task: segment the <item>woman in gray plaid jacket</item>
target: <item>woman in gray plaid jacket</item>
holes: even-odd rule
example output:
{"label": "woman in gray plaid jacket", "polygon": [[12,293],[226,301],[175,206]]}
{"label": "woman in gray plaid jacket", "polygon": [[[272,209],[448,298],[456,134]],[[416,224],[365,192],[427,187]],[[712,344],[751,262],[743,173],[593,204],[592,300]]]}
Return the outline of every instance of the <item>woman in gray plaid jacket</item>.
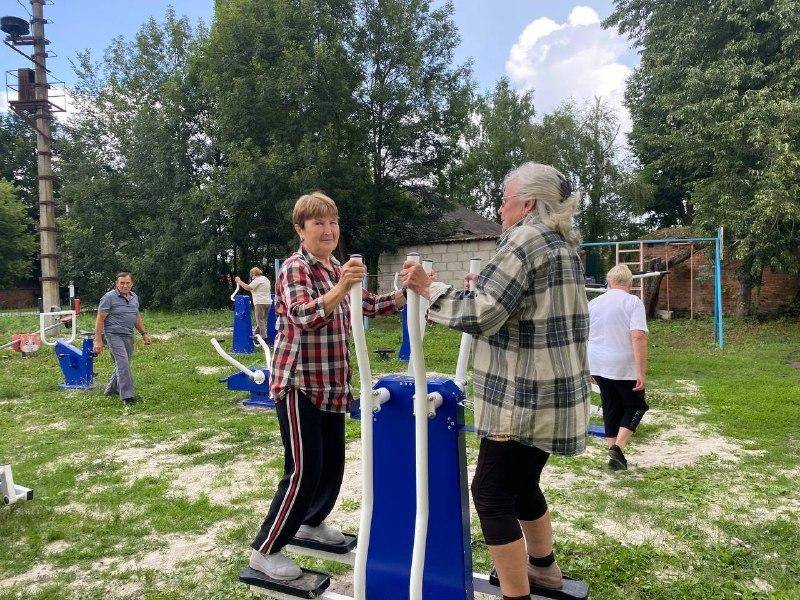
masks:
{"label": "woman in gray plaid jacket", "polygon": [[563,576],[554,558],[550,512],[539,484],[540,474],[550,454],[577,455],[585,450],[590,387],[587,357],[588,311],[583,268],[576,249],[581,237],[570,225],[579,200],[564,176],[552,166],[528,162],[506,175],[500,214],[503,231],[494,256],[477,277],[475,291],[460,290],[430,279],[416,263],[406,263],[402,272],[404,285],[430,300],[429,320],[474,335],[474,366],[475,429],[481,440],[477,469],[472,484],[472,494],[485,539],[498,572],[504,599],[528,599],[532,587],[561,588]]}

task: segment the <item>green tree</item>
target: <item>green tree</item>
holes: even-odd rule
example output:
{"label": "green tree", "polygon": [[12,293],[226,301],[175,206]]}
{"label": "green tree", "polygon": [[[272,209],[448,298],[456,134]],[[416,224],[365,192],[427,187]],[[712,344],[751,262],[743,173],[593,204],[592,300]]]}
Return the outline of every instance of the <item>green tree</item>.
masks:
{"label": "green tree", "polygon": [[201,24],[198,30],[169,10],[161,24],[150,18],[130,42],[118,37],[97,64],[88,52],[79,55],[76,67],[78,111],[61,144],[63,183],[62,204],[69,210],[62,217],[65,274],[77,281],[84,295],[97,296],[110,286],[115,272],[122,269],[134,271],[139,292],[151,306],[195,306],[224,301],[219,281],[224,275],[223,249],[218,242],[218,215],[205,207],[206,199],[199,189],[204,180],[210,150],[203,129],[203,115],[188,65],[199,40],[206,36]]}
{"label": "green tree", "polygon": [[37,203],[38,199],[38,187],[36,156],[36,140],[34,130],[21,119],[12,113],[0,113],[0,178],[4,179],[13,184],[20,199],[26,207],[30,219],[36,219],[38,215]]}
{"label": "green tree", "polygon": [[519,94],[512,89],[507,78],[503,77],[499,80],[491,93],[479,98],[475,110],[475,133],[469,140],[469,150],[460,168],[465,193],[459,201],[493,218],[498,218],[498,211],[502,198],[502,185],[505,175],[512,169],[529,159],[529,149],[533,144],[537,129],[533,122],[535,111],[532,91]]}
{"label": "green tree", "polygon": [[366,180],[366,161],[359,145],[359,129],[354,95],[360,79],[356,62],[348,49],[354,26],[354,9],[351,0],[277,0],[269,3],[256,0],[229,0],[217,3],[214,25],[196,65],[209,103],[209,134],[218,154],[210,172],[209,194],[225,214],[224,234],[230,249],[232,270],[241,270],[266,257],[284,257],[298,243],[291,224],[291,209],[297,196],[313,189],[323,189],[335,199],[340,209],[343,231],[349,231],[359,211],[355,207]]}
{"label": "green tree", "polygon": [[383,252],[395,249],[400,240],[409,241],[434,231],[442,232],[441,215],[449,207],[457,188],[452,172],[462,155],[461,139],[468,126],[474,96],[470,65],[456,65],[453,54],[460,40],[453,19],[453,4],[449,1],[433,10],[431,0],[356,0],[357,22],[352,47],[362,80],[356,95],[358,106],[357,120],[363,127],[363,148],[369,169],[365,189],[356,206],[351,228],[344,231],[346,246],[359,248],[365,256],[370,273],[376,273],[378,257]]}
{"label": "green tree", "polygon": [[14,187],[6,179],[0,179],[0,288],[10,287],[31,274],[32,258],[37,246],[35,236],[29,232],[32,224],[26,213],[26,208],[17,196]]}
{"label": "green tree", "polygon": [[659,191],[656,197],[675,206],[683,204],[687,215],[694,213],[694,225],[709,233],[721,225],[725,226],[730,250],[740,262],[738,277],[741,284],[739,312],[750,312],[753,286],[760,284],[760,274],[766,265],[796,273],[800,268],[800,207],[797,196],[800,158],[800,32],[800,2],[796,0],[722,0],[708,3],[697,0],[615,0],[615,11],[605,23],[630,36],[640,49],[641,63],[628,85],[627,101],[634,117],[633,148]]}

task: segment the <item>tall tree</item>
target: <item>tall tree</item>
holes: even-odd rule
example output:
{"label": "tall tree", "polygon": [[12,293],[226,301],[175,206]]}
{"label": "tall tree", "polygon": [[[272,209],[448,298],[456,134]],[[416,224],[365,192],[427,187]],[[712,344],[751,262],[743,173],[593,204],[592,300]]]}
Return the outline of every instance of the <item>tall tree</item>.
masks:
{"label": "tall tree", "polygon": [[370,273],[376,273],[378,257],[382,252],[396,248],[399,240],[412,240],[423,233],[441,228],[440,218],[452,198],[454,187],[451,175],[453,166],[461,156],[462,147],[459,143],[469,124],[473,88],[470,65],[455,65],[454,52],[460,40],[453,19],[453,5],[449,0],[435,10],[430,0],[356,0],[357,22],[353,44],[353,54],[359,65],[362,82],[357,92],[358,119],[364,128],[364,148],[369,169],[367,185],[359,204],[355,226],[345,233],[345,242],[352,247],[357,241],[365,256]]}
{"label": "tall tree", "polygon": [[690,213],[694,211],[694,224],[708,232],[724,224],[733,256],[741,261],[738,275],[741,286],[738,312],[750,312],[753,286],[758,285],[765,266],[800,272],[800,205],[797,198],[800,157],[800,69],[800,0],[751,0],[706,2],[699,0],[615,0],[615,11],[605,23],[630,36],[641,50],[641,63],[629,84],[627,98],[634,118],[633,149],[662,191],[666,191]]}
{"label": "tall tree", "polygon": [[32,258],[37,246],[35,236],[30,233],[31,221],[26,213],[26,208],[17,196],[14,187],[6,179],[0,179],[0,289],[10,287],[31,274]]}
{"label": "tall tree", "polygon": [[205,177],[209,151],[194,83],[187,67],[198,40],[205,36],[202,26],[197,30],[169,9],[162,24],[150,18],[130,42],[118,37],[97,64],[88,52],[80,55],[76,66],[78,110],[62,144],[63,203],[69,211],[61,218],[65,251],[64,271],[81,285],[85,296],[97,296],[111,285],[115,271],[123,269],[135,272],[138,291],[149,304],[165,306],[197,306],[222,301],[221,287],[215,282],[224,276],[223,251],[218,242],[218,214],[206,207],[206,197],[198,189]]}
{"label": "tall tree", "polygon": [[482,212],[491,218],[498,218],[497,211],[502,200],[502,185],[504,177],[509,171],[527,160],[529,147],[533,144],[537,128],[533,122],[535,112],[532,91],[518,93],[511,87],[507,78],[503,77],[497,83],[491,93],[479,98],[475,110],[475,134],[469,138],[469,150],[459,169],[465,191],[459,201]]}
{"label": "tall tree", "polygon": [[321,187],[338,202],[344,232],[349,230],[358,211],[354,207],[366,180],[367,166],[359,145],[359,129],[354,94],[360,80],[357,64],[348,47],[354,28],[354,8],[351,0],[277,0],[269,3],[256,0],[222,0],[217,3],[214,24],[197,66],[209,98],[210,124],[209,133],[220,158],[211,171],[209,192],[226,211],[226,229],[232,255],[249,264],[266,256],[281,257],[294,248],[296,240],[291,224],[291,205],[300,194]]}

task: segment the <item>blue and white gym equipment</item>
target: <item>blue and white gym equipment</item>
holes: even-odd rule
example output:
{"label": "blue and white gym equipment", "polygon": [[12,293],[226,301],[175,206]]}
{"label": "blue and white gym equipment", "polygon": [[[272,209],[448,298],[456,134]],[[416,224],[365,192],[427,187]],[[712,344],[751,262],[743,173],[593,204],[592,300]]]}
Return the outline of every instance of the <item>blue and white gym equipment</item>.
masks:
{"label": "blue and white gym equipment", "polygon": [[[473,338],[463,333],[455,380],[442,377],[426,377],[423,349],[421,298],[408,290],[408,325],[413,375],[386,375],[373,386],[362,316],[362,285],[355,285],[350,292],[351,324],[361,382],[360,399],[363,486],[358,541],[355,551],[349,543],[338,548],[316,544],[315,549],[296,539],[285,548],[291,552],[354,565],[354,599],[359,600],[472,600],[476,592],[502,596],[496,581],[488,575],[472,573],[472,565],[464,414],[467,366]],[[329,600],[353,600],[346,596],[326,590],[331,580],[326,574],[308,570],[298,580],[280,583],[249,567],[240,572],[240,580],[258,592],[277,599],[318,598]],[[589,597],[586,584],[566,578],[563,589],[548,592],[547,597],[573,599]],[[471,262],[471,272],[478,272],[480,261]],[[419,255],[411,252],[406,259],[419,261]]]}
{"label": "blue and white gym equipment", "polygon": [[236,354],[252,354],[254,350],[251,310],[251,297],[246,294],[238,294],[240,287],[238,284],[230,298],[234,303],[232,352]]}
{"label": "blue and white gym equipment", "polygon": [[10,464],[2,464],[0,467],[0,501],[5,505],[10,505],[22,501],[27,501],[33,499],[33,490],[14,484],[12,469]]}
{"label": "blue and white gym equipment", "polygon": [[269,347],[260,335],[256,334],[255,339],[263,349],[265,357],[265,367],[255,366],[248,368],[225,351],[214,337],[210,342],[219,355],[227,362],[236,368],[238,372],[221,379],[220,382],[225,382],[229,390],[249,392],[250,396],[243,404],[244,406],[268,409],[274,409],[275,404],[270,395],[270,375],[271,355]]}

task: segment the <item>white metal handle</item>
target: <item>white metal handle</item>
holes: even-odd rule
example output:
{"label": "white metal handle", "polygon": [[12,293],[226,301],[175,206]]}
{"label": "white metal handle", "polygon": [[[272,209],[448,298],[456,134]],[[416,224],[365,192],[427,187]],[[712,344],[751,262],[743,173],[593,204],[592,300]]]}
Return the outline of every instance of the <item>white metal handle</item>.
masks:
{"label": "white metal handle", "polygon": [[77,332],[76,328],[77,324],[76,312],[73,310],[67,310],[65,311],[46,312],[40,313],[39,330],[40,337],[43,343],[50,346],[55,346],[58,340],[56,337],[52,342],[47,339],[47,332],[56,327],[57,324],[60,328],[61,323],[55,324],[44,324],[48,317],[54,317],[71,316],[71,329],[70,336],[62,341],[70,343],[75,339]]}
{"label": "white metal handle", "polygon": [[[422,600],[424,570],[429,512],[428,483],[428,404],[427,381],[423,352],[422,335],[420,324],[420,296],[409,289],[408,294],[408,316],[407,320],[411,349],[411,362],[414,378],[415,462],[416,510],[414,538],[409,586],[409,600]],[[420,262],[418,253],[410,253],[407,257],[408,261]]]}
{"label": "white metal handle", "polygon": [[[364,600],[366,596],[366,569],[370,538],[374,498],[373,455],[373,424],[372,415],[374,410],[376,396],[371,388],[372,384],[372,377],[364,327],[363,310],[363,281],[350,287],[350,318],[360,380],[362,467],[362,495],[360,521],[354,569],[354,596],[356,600]],[[361,255],[353,254],[349,259],[363,262]]]}
{"label": "white metal handle", "polygon": [[[462,333],[456,368],[455,382],[463,392],[466,388],[467,376],[466,376],[472,345],[473,336],[467,333]],[[481,260],[474,258],[470,260],[469,274],[477,274],[480,272],[481,264]],[[476,290],[475,281],[471,279],[469,288],[472,292]]]}
{"label": "white metal handle", "polygon": [[266,342],[261,336],[260,334],[256,334],[255,337],[256,340],[263,349],[265,356],[265,365],[267,369],[271,369],[271,352],[269,346]]}
{"label": "white metal handle", "polygon": [[227,362],[246,375],[258,385],[262,384],[267,379],[262,371],[253,371],[248,368],[228,354],[220,345],[218,341],[214,338],[211,338],[211,343],[219,355]]}
{"label": "white metal handle", "polygon": [[230,297],[231,302],[232,301],[235,301],[235,297],[239,291],[240,287],[239,283],[237,281],[236,287],[233,293]]}

